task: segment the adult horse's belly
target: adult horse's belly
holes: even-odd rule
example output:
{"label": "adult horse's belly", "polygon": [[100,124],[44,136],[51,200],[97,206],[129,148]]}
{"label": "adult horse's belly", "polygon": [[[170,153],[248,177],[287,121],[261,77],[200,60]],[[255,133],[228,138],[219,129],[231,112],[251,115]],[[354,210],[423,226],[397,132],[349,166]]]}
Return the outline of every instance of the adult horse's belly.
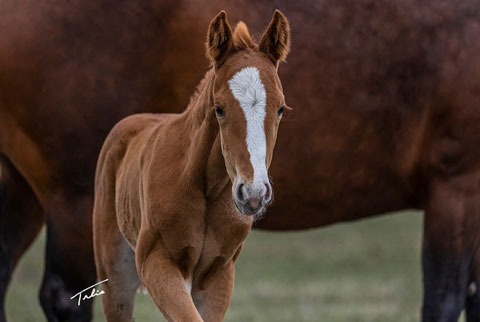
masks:
{"label": "adult horse's belly", "polygon": [[[265,229],[291,230],[318,227],[341,221],[348,221],[402,209],[418,207],[418,201],[415,196],[416,188],[409,184],[410,175],[415,172],[415,163],[409,161],[417,158],[419,147],[414,129],[404,139],[412,145],[403,150],[403,157],[398,156],[395,152],[403,143],[389,143],[389,139],[383,136],[378,123],[374,120],[362,122],[345,110],[343,115],[346,119],[342,126],[330,126],[339,115],[329,116],[310,110],[302,111],[300,106],[290,116],[286,116],[285,121],[281,126],[270,172],[272,179],[275,199],[264,218],[254,226]],[[348,117],[352,120],[355,125],[348,122]]]}

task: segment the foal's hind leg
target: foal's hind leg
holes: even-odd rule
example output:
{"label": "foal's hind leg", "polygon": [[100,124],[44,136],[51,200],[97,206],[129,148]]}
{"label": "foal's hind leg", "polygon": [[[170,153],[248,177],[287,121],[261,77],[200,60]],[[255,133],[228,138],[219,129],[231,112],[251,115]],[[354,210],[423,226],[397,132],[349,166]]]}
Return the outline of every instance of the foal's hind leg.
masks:
{"label": "foal's hind leg", "polygon": [[7,287],[14,269],[20,257],[37,235],[44,222],[43,211],[36,197],[30,187],[10,162],[5,156],[0,155],[0,322],[5,321],[4,303]]}
{"label": "foal's hind leg", "polygon": [[102,237],[95,246],[95,250],[97,261],[97,267],[98,277],[101,281],[108,279],[103,285],[104,295],[102,295],[102,300],[105,317],[108,322],[131,322],[133,319],[134,307],[134,303],[136,292],[141,283],[136,270],[135,261],[135,255],[119,231],[105,230]]}
{"label": "foal's hind leg", "polygon": [[136,270],[135,258],[135,254],[119,230],[114,207],[115,203],[113,189],[109,184],[108,179],[104,180],[105,185],[99,184],[97,188],[93,217],[94,250],[98,279],[101,281],[108,279],[103,285],[104,295],[102,295],[102,300],[105,317],[108,322],[131,322],[133,319],[135,294],[141,283]]}
{"label": "foal's hind leg", "polygon": [[[118,322],[126,321],[131,322],[133,319],[135,294],[141,283],[138,277],[135,264],[135,255],[131,248],[125,241],[121,235],[112,238],[112,234],[109,234],[109,240],[104,242],[105,243],[97,247],[99,260],[97,266],[98,275],[100,280],[109,279],[103,285],[104,295],[102,295],[102,300],[104,312],[107,321]],[[108,247],[102,247],[108,244]]]}
{"label": "foal's hind leg", "polygon": [[[423,257],[424,285],[423,322],[456,322],[465,304],[468,285],[471,279],[473,261],[475,252],[478,247],[478,236],[480,232],[480,199],[476,190],[476,179],[474,175],[467,179],[463,178],[439,181],[432,183],[430,194],[426,207],[424,231]],[[472,319],[468,321],[479,321]]]}

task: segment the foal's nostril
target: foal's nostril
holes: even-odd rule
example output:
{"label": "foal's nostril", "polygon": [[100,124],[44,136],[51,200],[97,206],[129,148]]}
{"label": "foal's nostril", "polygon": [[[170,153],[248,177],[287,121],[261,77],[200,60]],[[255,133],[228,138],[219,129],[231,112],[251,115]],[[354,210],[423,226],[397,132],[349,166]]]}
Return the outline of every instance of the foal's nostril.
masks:
{"label": "foal's nostril", "polygon": [[238,201],[244,202],[245,201],[245,197],[243,193],[243,189],[244,185],[243,183],[237,186],[237,193],[236,193]]}
{"label": "foal's nostril", "polygon": [[271,200],[272,196],[272,189],[270,184],[265,184],[266,188],[266,193],[264,199],[267,203],[268,202]]}

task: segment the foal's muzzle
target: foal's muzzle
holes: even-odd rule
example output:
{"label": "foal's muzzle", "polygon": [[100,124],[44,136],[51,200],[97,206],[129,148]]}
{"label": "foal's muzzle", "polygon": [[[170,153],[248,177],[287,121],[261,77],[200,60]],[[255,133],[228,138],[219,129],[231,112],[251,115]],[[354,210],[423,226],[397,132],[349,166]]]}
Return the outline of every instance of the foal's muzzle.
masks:
{"label": "foal's muzzle", "polygon": [[272,200],[272,188],[270,182],[266,181],[258,184],[252,185],[247,184],[244,180],[240,180],[233,185],[232,190],[234,202],[237,208],[242,214],[247,215],[253,215],[260,214],[269,205]]}

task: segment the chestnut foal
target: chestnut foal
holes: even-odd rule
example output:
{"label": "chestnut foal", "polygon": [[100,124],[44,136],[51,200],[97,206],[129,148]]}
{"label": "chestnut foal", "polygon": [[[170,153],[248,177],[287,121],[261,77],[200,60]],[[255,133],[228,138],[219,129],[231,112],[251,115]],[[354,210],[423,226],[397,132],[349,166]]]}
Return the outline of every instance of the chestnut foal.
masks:
{"label": "chestnut foal", "polygon": [[222,321],[230,301],[234,280],[234,265],[255,217],[263,212],[272,199],[272,191],[267,172],[271,162],[279,124],[285,105],[282,88],[277,72],[278,63],[285,59],[289,50],[289,25],[282,13],[276,11],[259,44],[252,40],[245,25],[240,21],[233,33],[223,10],[211,22],[207,38],[207,55],[211,60],[213,68],[207,72],[186,110],[181,114],[141,114],[128,117],[117,124],[107,137],[98,160],[95,184],[95,201],[93,219],[95,256],[99,280],[109,279],[104,285],[103,306],[107,321],[132,321],[136,290],[143,283],[165,317],[170,321]]}

